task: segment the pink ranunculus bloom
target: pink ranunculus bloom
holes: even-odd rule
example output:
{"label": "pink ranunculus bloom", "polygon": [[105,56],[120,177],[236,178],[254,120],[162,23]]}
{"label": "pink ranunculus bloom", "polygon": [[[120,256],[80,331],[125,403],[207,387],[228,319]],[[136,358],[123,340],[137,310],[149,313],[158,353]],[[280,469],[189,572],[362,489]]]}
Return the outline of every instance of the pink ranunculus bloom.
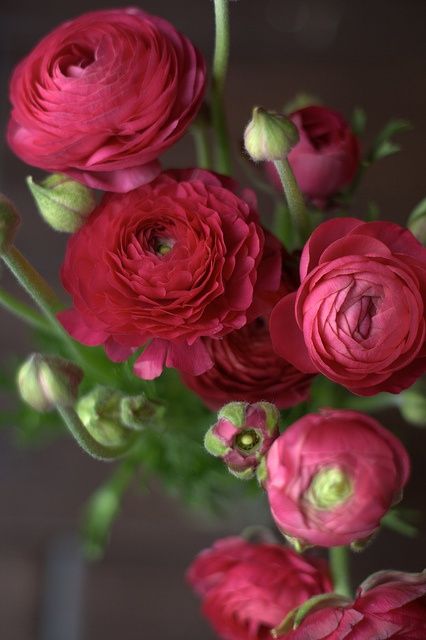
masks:
{"label": "pink ranunculus bloom", "polygon": [[307,414],[289,427],[273,444],[266,457],[266,477],[264,481],[273,518],[282,533],[297,542],[299,546],[314,545],[329,547],[359,543],[367,539],[378,529],[381,520],[393,504],[400,500],[409,475],[410,466],[408,454],[400,441],[373,418],[355,411],[327,409],[317,414]]}
{"label": "pink ranunculus bloom", "polygon": [[91,187],[118,192],[126,192],[150,181],[161,171],[157,157],[181,137],[198,111],[205,89],[205,62],[195,47],[167,21],[134,8],[90,12],[63,24],[46,36],[16,68],[11,81],[10,96],[13,108],[8,129],[8,141],[13,151],[26,163],[51,171],[66,173]]}
{"label": "pink ranunculus bloom", "polygon": [[74,308],[58,315],[64,326],[75,339],[87,345],[103,344],[109,357],[117,361],[124,360],[139,346],[148,345],[135,364],[135,373],[145,379],[157,378],[165,365],[198,375],[214,365],[203,342],[204,337],[219,338],[244,325],[255,313],[258,293],[279,288],[281,273],[281,253],[279,243],[274,243],[270,251],[254,208],[255,202],[251,191],[239,191],[235,181],[202,170],[190,169],[164,173],[149,184],[125,194],[108,194],[79,231],[69,239],[62,273],[63,284],[72,297]]}
{"label": "pink ranunculus bloom", "polygon": [[[325,207],[328,201],[352,181],[359,165],[360,159],[360,149],[358,139],[351,131],[349,126],[339,113],[327,107],[316,105],[305,107],[294,112],[288,116],[298,129],[299,135],[299,141],[289,153],[288,159],[298,184],[305,197],[320,207]],[[273,163],[266,163],[267,174],[278,189],[282,189],[280,181]]]}
{"label": "pink ranunculus bloom", "polygon": [[332,585],[325,563],[318,559],[302,557],[284,546],[273,544],[254,544],[236,537],[219,540],[209,549],[202,552],[194,561],[187,574],[187,578],[192,587],[202,597],[202,611],[220,637],[227,640],[267,640],[271,638],[270,631],[295,607],[303,603],[306,599],[332,590]]}
{"label": "pink ranunculus bloom", "polygon": [[341,607],[329,606],[324,602],[324,608],[316,609],[307,615],[296,629],[278,637],[289,640],[424,640],[426,636],[426,571],[416,574],[387,571],[381,571],[369,577],[359,588],[354,602]]}
{"label": "pink ranunculus bloom", "polygon": [[302,373],[275,353],[270,338],[267,319],[263,317],[259,318],[219,340],[208,339],[204,343],[215,366],[199,376],[183,375],[183,382],[199,396],[209,408],[216,410],[224,404],[233,400],[252,402],[263,400],[276,404],[280,409],[294,406],[308,397],[312,376]]}
{"label": "pink ranunculus bloom", "polygon": [[397,393],[408,387],[426,371],[426,250],[409,231],[391,222],[365,222],[352,218],[337,218],[323,223],[314,231],[303,249],[300,267],[301,284],[297,292],[285,296],[276,306],[271,315],[270,328],[272,343],[278,354],[302,371],[308,373],[319,372],[359,395],[373,395],[381,391]]}

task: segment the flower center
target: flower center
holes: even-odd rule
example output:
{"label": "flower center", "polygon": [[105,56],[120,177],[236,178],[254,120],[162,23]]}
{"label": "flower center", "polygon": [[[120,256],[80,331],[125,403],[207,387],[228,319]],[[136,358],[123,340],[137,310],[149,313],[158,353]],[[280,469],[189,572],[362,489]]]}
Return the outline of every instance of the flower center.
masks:
{"label": "flower center", "polygon": [[353,492],[353,488],[351,478],[346,474],[344,470],[337,466],[330,466],[322,469],[315,474],[305,495],[306,500],[313,506],[318,509],[326,510],[339,506],[347,501],[351,496]]}
{"label": "flower center", "polygon": [[258,433],[253,429],[241,430],[236,436],[235,441],[236,446],[242,451],[247,452],[252,451],[260,442],[260,437]]}
{"label": "flower center", "polygon": [[153,243],[153,249],[155,254],[159,256],[164,256],[168,254],[172,249],[174,245],[174,241],[169,238],[161,238],[155,237]]}

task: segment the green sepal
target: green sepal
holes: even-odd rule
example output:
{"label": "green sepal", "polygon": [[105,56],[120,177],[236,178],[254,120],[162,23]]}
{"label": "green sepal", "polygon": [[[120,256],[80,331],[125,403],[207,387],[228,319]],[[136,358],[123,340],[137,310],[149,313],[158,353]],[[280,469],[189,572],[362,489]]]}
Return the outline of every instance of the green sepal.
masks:
{"label": "green sepal", "polygon": [[206,433],[204,439],[204,446],[208,453],[216,457],[222,457],[231,451],[231,448],[225,444],[223,442],[218,436],[214,434],[214,424]]}
{"label": "green sepal", "polygon": [[277,627],[271,630],[272,637],[276,639],[293,630],[297,629],[306,617],[309,614],[327,607],[343,607],[353,602],[348,598],[335,593],[327,593],[312,597],[300,606],[292,610]]}
{"label": "green sepal", "polygon": [[256,470],[250,467],[246,469],[243,471],[238,471],[234,470],[229,467],[228,468],[229,472],[240,480],[249,480],[253,478],[256,474]]}
{"label": "green sepal", "polygon": [[278,409],[274,404],[265,401],[261,401],[255,404],[262,408],[265,414],[266,422],[266,426],[267,430],[270,435],[276,430],[280,416],[280,413]]}
{"label": "green sepal", "polygon": [[230,402],[222,407],[218,413],[218,420],[225,419],[232,423],[236,428],[242,428],[245,423],[245,413],[247,404],[243,402]]}

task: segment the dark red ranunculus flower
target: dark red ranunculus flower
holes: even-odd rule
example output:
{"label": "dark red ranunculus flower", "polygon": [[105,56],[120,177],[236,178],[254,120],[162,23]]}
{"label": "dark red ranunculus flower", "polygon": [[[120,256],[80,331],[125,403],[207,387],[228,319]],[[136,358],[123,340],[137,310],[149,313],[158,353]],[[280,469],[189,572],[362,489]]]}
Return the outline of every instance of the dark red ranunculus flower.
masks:
{"label": "dark red ranunculus flower", "polygon": [[231,332],[221,340],[205,339],[205,345],[215,366],[199,376],[183,374],[182,378],[186,385],[202,398],[209,408],[216,410],[226,403],[234,400],[252,402],[263,400],[273,403],[282,409],[294,406],[308,397],[312,376],[302,373],[274,352],[270,338],[267,318],[260,317],[238,330]]}
{"label": "dark red ranunculus flower", "polygon": [[359,588],[355,602],[340,606],[328,606],[324,601],[324,608],[316,609],[306,616],[297,628],[282,635],[283,640],[422,640],[426,637],[426,570],[418,574],[413,574],[394,571],[381,571],[369,577]]}
{"label": "dark red ranunculus flower", "polygon": [[202,597],[202,611],[220,637],[227,640],[270,640],[272,629],[281,622],[291,610],[313,596],[331,591],[332,587],[326,564],[322,560],[304,557],[283,546],[275,544],[254,544],[237,537],[229,537],[218,541],[209,549],[202,552],[194,561],[188,571],[187,578],[192,587]]}
{"label": "dark red ranunculus flower", "polygon": [[62,280],[73,301],[74,309],[60,314],[61,321],[73,337],[87,345],[104,344],[108,355],[114,360],[126,359],[135,348],[148,344],[136,363],[135,371],[140,377],[151,379],[159,375],[165,365],[199,375],[214,364],[202,340],[206,337],[217,339],[242,326],[258,314],[257,308],[266,292],[278,289],[281,275],[281,246],[269,233],[266,237],[259,223],[252,191],[240,191],[234,181],[202,170],[192,169],[165,173],[149,184],[125,194],[108,194],[79,231],[70,238],[62,271]]}
{"label": "dark red ranunculus flower", "polygon": [[[316,105],[305,107],[294,112],[289,115],[290,120],[296,125],[299,133],[299,141],[289,153],[288,159],[299,186],[305,197],[321,207],[325,206],[329,200],[352,181],[359,165],[360,157],[360,151],[358,139],[351,131],[349,126],[339,113],[327,107]],[[266,163],[266,170],[273,183],[281,190],[281,184],[273,163]]]}

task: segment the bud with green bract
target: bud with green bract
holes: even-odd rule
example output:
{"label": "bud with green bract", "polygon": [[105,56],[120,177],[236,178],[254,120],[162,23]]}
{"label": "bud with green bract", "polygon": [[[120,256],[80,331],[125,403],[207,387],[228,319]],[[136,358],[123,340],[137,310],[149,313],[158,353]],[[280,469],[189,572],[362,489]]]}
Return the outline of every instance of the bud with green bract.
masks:
{"label": "bud with green bract", "polygon": [[401,414],[408,423],[421,427],[426,427],[426,380],[421,380],[409,389],[400,394],[398,401]]}
{"label": "bud with green bract", "polygon": [[62,174],[52,174],[39,183],[34,182],[31,176],[27,177],[27,183],[39,211],[45,222],[58,231],[70,233],[74,233],[84,224],[85,220],[95,207],[96,203],[94,192],[86,186]]}
{"label": "bud with green bract", "polygon": [[210,454],[221,458],[231,473],[241,479],[249,479],[253,477],[263,457],[279,434],[278,424],[279,418],[279,411],[273,404],[266,402],[260,402],[253,404],[242,402],[232,402],[225,405],[218,414],[218,420],[207,432],[204,443],[207,450]]}
{"label": "bud with green bract", "polygon": [[17,375],[17,384],[22,399],[35,410],[41,412],[46,412],[59,407],[72,407],[77,399],[78,388],[83,376],[82,370],[71,362],[56,356],[45,356],[34,352],[20,368]]}
{"label": "bud with green bract", "polygon": [[267,111],[260,107],[256,107],[253,111],[252,118],[246,128],[244,135],[244,144],[246,150],[254,162],[281,160],[285,158],[293,147],[297,144],[299,137],[297,128],[285,115]]}
{"label": "bud with green bract", "polygon": [[126,396],[121,391],[101,386],[97,386],[79,400],[76,406],[76,412],[89,433],[99,443],[108,447],[118,447],[128,443],[135,438],[135,431],[140,431],[145,427],[161,418],[163,408],[149,400],[143,393],[136,396]]}
{"label": "bud with green bract", "polygon": [[6,252],[13,243],[18,228],[20,224],[20,217],[14,206],[4,195],[0,194],[0,255]]}

